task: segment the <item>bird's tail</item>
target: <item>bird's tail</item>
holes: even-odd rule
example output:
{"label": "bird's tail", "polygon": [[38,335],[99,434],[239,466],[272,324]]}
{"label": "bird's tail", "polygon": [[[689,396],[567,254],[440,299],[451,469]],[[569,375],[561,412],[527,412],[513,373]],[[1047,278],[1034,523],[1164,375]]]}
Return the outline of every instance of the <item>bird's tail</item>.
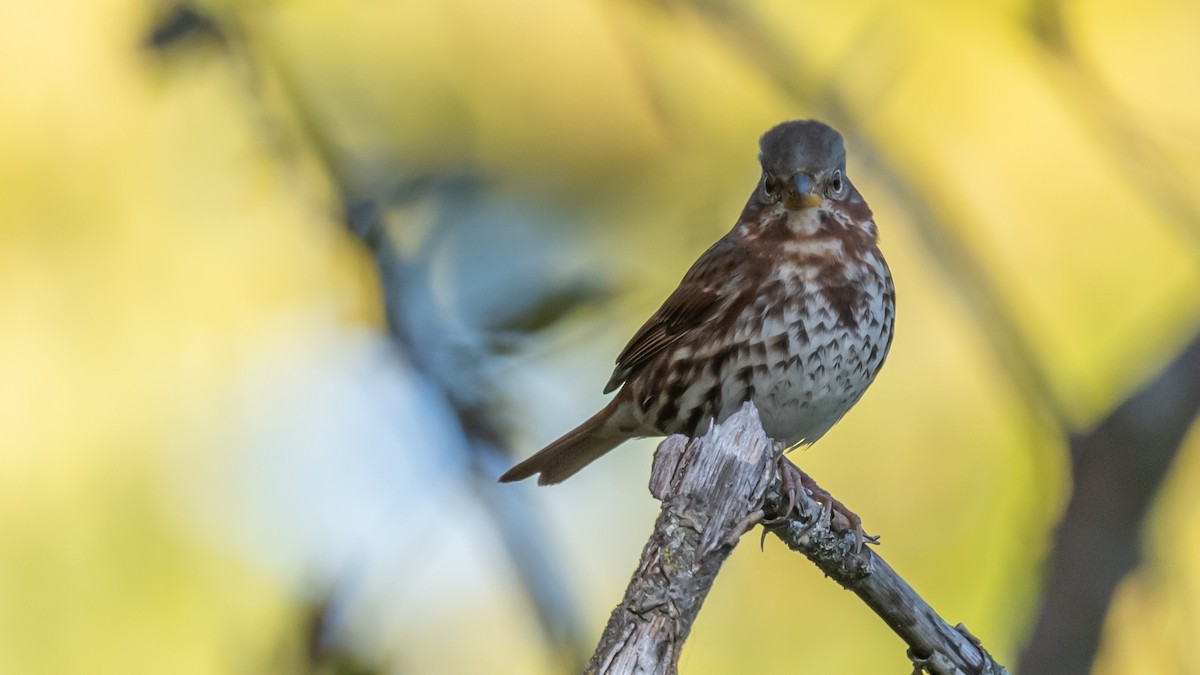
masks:
{"label": "bird's tail", "polygon": [[538,484],[543,485],[560,483],[576,473],[629,438],[630,436],[619,431],[611,423],[616,412],[616,399],[609,405],[575,428],[527,459],[513,467],[500,478],[500,482],[511,482],[521,480],[540,473]]}

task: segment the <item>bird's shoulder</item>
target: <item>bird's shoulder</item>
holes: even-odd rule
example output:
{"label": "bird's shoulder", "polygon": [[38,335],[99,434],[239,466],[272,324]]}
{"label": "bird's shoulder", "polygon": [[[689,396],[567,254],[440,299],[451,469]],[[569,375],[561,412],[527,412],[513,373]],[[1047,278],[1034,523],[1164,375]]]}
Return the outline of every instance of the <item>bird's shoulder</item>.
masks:
{"label": "bird's shoulder", "polygon": [[758,285],[750,279],[758,265],[756,257],[746,243],[731,233],[715,243],[692,265],[677,287],[661,306],[633,336],[618,356],[613,374],[605,389],[605,393],[615,390],[639,367],[672,345],[689,332],[710,324],[721,308],[726,306],[740,294]]}

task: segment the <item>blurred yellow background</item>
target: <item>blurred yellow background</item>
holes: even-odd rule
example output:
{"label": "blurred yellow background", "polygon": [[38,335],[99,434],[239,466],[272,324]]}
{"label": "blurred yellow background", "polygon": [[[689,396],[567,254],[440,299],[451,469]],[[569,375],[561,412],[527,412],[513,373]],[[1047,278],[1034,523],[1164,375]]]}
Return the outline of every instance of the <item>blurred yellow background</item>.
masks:
{"label": "blurred yellow background", "polygon": [[[522,499],[571,596],[584,639],[596,637],[620,595],[658,507],[645,488],[653,442],[631,444],[561,487],[489,486],[475,479],[462,410],[484,409],[523,457],[597,408],[614,354],[702,251],[731,226],[757,178],[757,135],[783,119],[822,116],[846,133],[851,177],[873,207],[899,292],[897,339],[874,389],[823,441],[793,458],[862,516],[889,561],[952,623],[964,621],[1002,663],[1014,665],[1038,611],[1039,570],[1068,494],[1065,432],[1087,429],[1156,373],[1200,325],[1200,88],[1200,3],[1190,2],[951,3],[634,2],[630,0],[197,2],[175,36],[180,7],[146,1],[0,3],[0,673],[558,672],[497,527],[495,499]],[[746,540],[724,569],[683,652],[683,673],[907,672],[902,644],[862,604],[772,540],[763,553]],[[1200,628],[1200,433],[1193,429],[1151,515],[1140,568],[1119,586],[1094,673],[1192,673]],[[403,260],[406,333],[389,343],[383,290],[371,253],[343,224],[346,197],[375,199]],[[576,287],[570,309],[539,325],[537,297]],[[359,666],[312,665],[313,652],[336,652]]]}

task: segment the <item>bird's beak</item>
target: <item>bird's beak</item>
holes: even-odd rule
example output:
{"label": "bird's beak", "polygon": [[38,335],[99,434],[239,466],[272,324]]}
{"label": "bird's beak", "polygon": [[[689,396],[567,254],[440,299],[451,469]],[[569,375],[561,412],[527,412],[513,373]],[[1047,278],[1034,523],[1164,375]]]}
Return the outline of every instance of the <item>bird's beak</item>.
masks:
{"label": "bird's beak", "polygon": [[788,206],[792,208],[802,209],[816,206],[820,204],[822,200],[816,189],[816,182],[813,177],[805,173],[800,173],[795,176],[793,180],[795,191],[793,198],[788,200]]}

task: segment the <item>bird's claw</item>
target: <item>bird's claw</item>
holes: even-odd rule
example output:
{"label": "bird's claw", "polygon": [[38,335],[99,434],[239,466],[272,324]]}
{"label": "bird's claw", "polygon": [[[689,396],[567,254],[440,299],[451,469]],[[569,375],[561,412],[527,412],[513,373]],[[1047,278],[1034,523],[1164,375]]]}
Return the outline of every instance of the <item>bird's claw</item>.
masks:
{"label": "bird's claw", "polygon": [[776,517],[762,521],[764,525],[770,526],[781,524],[788,521],[797,504],[797,496],[803,485],[802,472],[793,464],[780,455],[778,461],[782,495],[786,500],[786,506]]}
{"label": "bird's claw", "polygon": [[863,543],[878,544],[879,537],[867,535],[863,531],[861,518],[820,486],[808,474],[781,455],[779,461],[782,496],[786,499],[786,508],[775,518],[763,521],[763,525],[772,526],[788,520],[796,508],[797,496],[802,489],[822,506],[818,517],[813,519],[804,525],[805,532],[823,519],[830,524],[831,529],[853,532],[854,541],[854,551],[857,555],[861,550]]}

